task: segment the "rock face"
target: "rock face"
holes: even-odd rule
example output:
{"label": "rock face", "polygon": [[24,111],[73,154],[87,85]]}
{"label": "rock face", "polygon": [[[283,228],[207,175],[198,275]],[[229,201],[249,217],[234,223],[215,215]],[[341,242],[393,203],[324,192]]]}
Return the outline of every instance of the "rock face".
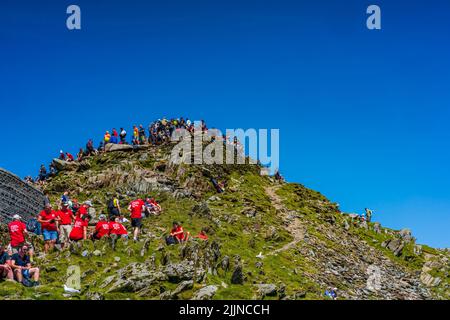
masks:
{"label": "rock face", "polygon": [[218,287],[213,285],[210,285],[203,288],[202,288],[195,293],[192,299],[193,300],[210,300],[215,294],[218,289]]}
{"label": "rock face", "polygon": [[260,285],[256,285],[258,292],[258,297],[261,299],[265,297],[266,296],[276,296],[277,294],[277,286],[273,284],[258,284]]}
{"label": "rock face", "polygon": [[79,167],[80,166],[78,162],[73,162],[75,161],[70,162],[54,158],[52,162],[55,167],[58,171],[76,171]]}
{"label": "rock face", "polygon": [[401,255],[402,251],[404,247],[404,243],[401,240],[397,239],[392,239],[394,240],[389,240],[385,242],[382,243],[382,246],[385,247],[394,253],[394,255],[398,256]]}
{"label": "rock face", "polygon": [[9,222],[14,214],[19,214],[25,220],[27,220],[33,216],[36,216],[38,212],[42,210],[44,205],[44,195],[38,190],[20,179],[20,178],[9,172],[0,168],[0,222],[6,223]]}
{"label": "rock face", "polygon": [[105,150],[106,152],[123,151],[128,151],[133,150],[133,146],[132,145],[122,144],[115,144],[109,143],[105,145]]}

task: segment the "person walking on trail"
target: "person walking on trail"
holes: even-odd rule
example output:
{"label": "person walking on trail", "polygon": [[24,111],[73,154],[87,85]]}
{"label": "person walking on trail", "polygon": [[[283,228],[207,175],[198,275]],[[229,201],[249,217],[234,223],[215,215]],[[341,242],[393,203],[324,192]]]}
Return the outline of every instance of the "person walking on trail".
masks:
{"label": "person walking on trail", "polygon": [[373,211],[368,208],[365,208],[365,213],[367,222],[371,222],[371,218],[372,218]]}
{"label": "person walking on trail", "polygon": [[43,211],[41,211],[38,217],[38,222],[41,223],[41,226],[44,239],[44,251],[46,255],[50,251],[48,250],[53,250],[55,244],[58,237],[57,226],[56,222],[60,220],[56,212],[53,210],[51,205],[47,205]]}
{"label": "person walking on trail", "polygon": [[27,253],[29,248],[25,245],[20,248],[18,253],[13,254],[11,258],[11,266],[13,270],[14,275],[17,281],[27,286],[39,286],[39,274],[40,272],[38,267],[32,267],[31,263],[30,258]]}
{"label": "person walking on trail", "polygon": [[106,236],[106,237],[109,235],[110,231],[110,226],[108,222],[106,221],[106,217],[103,213],[99,216],[99,220],[95,227],[95,231],[93,235],[93,239],[96,240],[98,240]]}
{"label": "person walking on trail", "polygon": [[21,217],[17,214],[13,216],[13,221],[8,224],[8,229],[10,236],[10,245],[13,253],[14,253],[18,252],[19,248],[25,244],[25,239],[28,234],[25,223],[21,221]]}
{"label": "person walking on trail", "polygon": [[4,245],[0,243],[0,279],[3,279],[14,280],[14,276],[13,271],[11,267],[11,258]]}
{"label": "person walking on trail", "polygon": [[108,202],[107,206],[109,218],[110,222],[111,221],[115,220],[116,217],[120,217],[121,215],[121,210],[119,200],[117,196],[116,197],[112,197]]}
{"label": "person walking on trail", "polygon": [[69,236],[72,230],[72,223],[74,219],[74,217],[73,213],[69,208],[69,204],[68,202],[64,202],[63,201],[61,210],[58,211],[58,215],[60,219],[59,224],[59,240],[61,244],[61,248],[64,249],[65,245],[69,240]]}
{"label": "person walking on trail", "polygon": [[133,229],[134,227],[133,236],[133,240],[136,241],[138,240],[138,236],[142,225],[142,217],[143,213],[145,210],[145,204],[143,200],[141,199],[137,199],[135,200],[134,200],[129,204],[128,209],[130,211],[131,215],[131,222]]}

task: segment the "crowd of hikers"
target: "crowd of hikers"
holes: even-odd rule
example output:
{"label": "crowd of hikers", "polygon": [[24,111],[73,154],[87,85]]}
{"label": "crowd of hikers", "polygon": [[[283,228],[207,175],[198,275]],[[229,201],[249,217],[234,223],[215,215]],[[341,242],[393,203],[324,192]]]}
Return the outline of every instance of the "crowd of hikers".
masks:
{"label": "crowd of hikers", "polygon": [[[130,137],[125,129],[122,127],[118,131],[115,127],[110,131],[106,131],[97,148],[94,147],[93,139],[89,139],[84,148],[80,148],[78,152],[75,156],[69,152],[60,151],[58,158],[60,160],[70,162],[81,161],[86,157],[100,153],[104,151],[107,144],[126,144],[135,146],[138,145],[159,145],[170,142],[172,134],[175,130],[184,129],[191,133],[196,129],[204,133],[208,131],[207,125],[204,120],[198,122],[194,122],[187,118],[182,117],[178,118],[167,119],[164,117],[153,122],[145,129],[143,125],[134,125]],[[43,184],[48,178],[57,175],[57,169],[52,161],[48,168],[43,163],[40,167],[38,176],[34,178],[30,176],[25,177],[25,182],[32,183]],[[236,138],[233,143],[240,145]]]}
{"label": "crowd of hikers", "polygon": [[[31,243],[31,233],[42,237],[44,241],[43,256],[56,249],[63,250],[67,248],[69,244],[84,240],[90,240],[95,241],[104,238],[111,238],[112,248],[115,248],[116,241],[120,238],[127,240],[132,237],[134,242],[139,240],[143,219],[154,215],[158,215],[162,213],[161,205],[153,198],[149,197],[144,200],[139,198],[129,202],[126,213],[123,213],[118,196],[111,197],[107,203],[107,214],[101,213],[96,220],[92,218],[91,209],[93,205],[91,201],[85,201],[80,205],[76,199],[70,199],[69,192],[64,192],[54,208],[46,195],[44,208],[35,218],[31,218],[25,223],[20,215],[15,214],[8,225],[9,237],[9,244],[0,243],[0,278],[18,281],[26,286],[39,286],[39,267],[34,265],[34,249]],[[180,222],[174,221],[167,235],[164,239],[167,245],[173,245],[183,243],[191,239],[190,233],[185,231]],[[199,234],[191,238],[207,241],[206,229],[202,229]],[[131,227],[129,232],[126,226]]]}

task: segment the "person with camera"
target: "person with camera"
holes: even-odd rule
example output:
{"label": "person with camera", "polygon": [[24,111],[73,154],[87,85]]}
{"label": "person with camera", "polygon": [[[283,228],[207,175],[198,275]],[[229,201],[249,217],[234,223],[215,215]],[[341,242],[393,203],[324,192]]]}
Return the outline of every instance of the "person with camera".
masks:
{"label": "person with camera", "polygon": [[57,222],[60,221],[60,217],[58,216],[57,212],[53,210],[51,204],[47,204],[44,210],[39,214],[38,218],[38,222],[41,223],[41,226],[44,239],[44,250],[45,254],[46,254],[53,249],[55,244],[58,237],[58,233]]}

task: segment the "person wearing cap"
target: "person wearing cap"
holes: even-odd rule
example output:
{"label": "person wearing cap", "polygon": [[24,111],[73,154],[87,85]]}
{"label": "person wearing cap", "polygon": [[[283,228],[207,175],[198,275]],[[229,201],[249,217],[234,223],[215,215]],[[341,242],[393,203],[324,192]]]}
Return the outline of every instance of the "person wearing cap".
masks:
{"label": "person wearing cap", "polygon": [[63,201],[61,210],[58,211],[58,217],[60,218],[59,225],[59,238],[61,245],[63,249],[65,245],[68,242],[70,233],[71,233],[72,229],[72,223],[74,219],[74,217],[73,213],[69,208],[69,204],[68,202],[64,202]]}
{"label": "person wearing cap", "polygon": [[83,218],[83,216],[88,215],[88,211],[91,206],[92,208],[92,202],[90,201],[85,201],[80,207],[78,210],[76,214],[76,218]]}
{"label": "person wearing cap", "polygon": [[6,250],[4,245],[0,242],[0,279],[1,279],[5,278],[10,280],[14,280],[14,277],[13,272],[11,266],[11,258],[9,254]]}
{"label": "person wearing cap", "polygon": [[15,214],[12,221],[8,224],[8,229],[10,237],[10,245],[13,252],[13,253],[17,252],[20,247],[25,244],[25,238],[28,234],[25,223],[21,221],[21,217],[17,214]]}
{"label": "person wearing cap", "polygon": [[54,246],[58,237],[57,227],[57,223],[60,219],[57,213],[53,210],[51,205],[49,203],[42,212],[41,211],[38,217],[38,222],[41,223],[42,231],[44,239],[44,252],[48,254],[48,251],[53,249]]}
{"label": "person wearing cap", "polygon": [[106,216],[103,214],[102,213],[99,217],[99,221],[96,225],[94,235],[93,233],[93,238],[94,240],[98,240],[105,236],[108,236],[110,231],[110,226],[108,222],[106,220]]}
{"label": "person wearing cap", "polygon": [[27,254],[29,249],[27,245],[24,245],[19,249],[18,253],[13,254],[11,258],[11,267],[13,270],[14,275],[17,281],[24,284],[31,281],[31,285],[35,286],[39,285],[39,273],[40,271],[38,267],[32,267],[31,261],[29,255]]}

